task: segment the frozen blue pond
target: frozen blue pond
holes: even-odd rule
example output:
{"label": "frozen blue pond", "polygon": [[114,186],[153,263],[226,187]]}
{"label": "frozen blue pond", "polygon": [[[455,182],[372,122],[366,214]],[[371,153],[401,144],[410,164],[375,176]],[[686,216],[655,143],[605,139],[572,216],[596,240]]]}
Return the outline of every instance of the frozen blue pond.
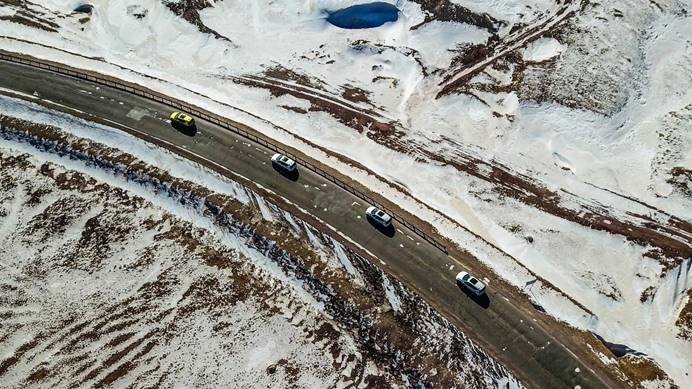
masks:
{"label": "frozen blue pond", "polygon": [[341,28],[352,29],[362,29],[378,27],[388,22],[392,22],[397,21],[399,11],[395,5],[383,2],[372,2],[374,3],[361,4],[355,5],[335,11],[330,11],[327,20],[331,24]]}
{"label": "frozen blue pond", "polygon": [[93,9],[93,5],[89,4],[81,4],[74,9],[74,12],[81,13],[91,13]]}

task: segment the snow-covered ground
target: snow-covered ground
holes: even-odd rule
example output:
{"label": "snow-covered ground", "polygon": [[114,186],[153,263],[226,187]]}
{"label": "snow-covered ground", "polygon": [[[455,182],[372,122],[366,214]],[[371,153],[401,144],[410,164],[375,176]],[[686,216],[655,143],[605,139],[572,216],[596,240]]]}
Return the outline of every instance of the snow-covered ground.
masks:
{"label": "snow-covered ground", "polygon": [[[131,0],[94,1],[95,11],[90,17],[69,14],[77,1],[48,1],[1,7],[0,48],[30,54],[117,76],[187,100],[247,124],[355,178],[433,225],[520,288],[535,278],[528,270],[547,280],[595,314],[591,317],[549,289],[525,290],[554,316],[652,356],[681,386],[692,369],[690,342],[678,336],[677,316],[688,300],[690,258],[660,256],[655,245],[625,239],[627,229],[647,223],[639,214],[669,229],[674,218],[685,224],[672,239],[690,247],[692,139],[692,52],[687,37],[692,36],[689,2],[671,0],[643,3],[629,0],[612,0],[596,3],[566,2],[578,12],[536,40],[481,69],[458,92],[436,97],[448,69],[461,67],[474,46],[485,46],[541,21],[558,12],[562,4],[548,0],[526,2],[453,0],[476,14],[435,15],[427,21],[426,1],[396,1],[402,13],[399,21],[371,30],[340,30],[324,21],[324,11],[344,7],[357,1],[209,1],[187,11],[188,21],[174,13],[176,1]],[[597,210],[607,223],[629,222],[623,233],[608,233],[548,211],[506,192],[501,184],[488,179],[500,165],[558,194],[560,206],[580,216]],[[307,98],[288,93],[273,95],[256,82],[295,86],[337,105],[355,107],[381,122],[393,121],[401,136],[391,140],[371,127],[360,128],[314,106]],[[358,162],[387,180],[402,183],[423,205],[392,187],[383,187],[375,177],[310,148],[301,138]],[[476,175],[451,164],[472,156],[478,159]],[[10,15],[29,15],[52,32],[28,26]],[[472,18],[483,12],[498,21],[497,32]]]}
{"label": "snow-covered ground", "polygon": [[5,386],[44,386],[145,384],[175,386],[349,387],[426,385],[472,387],[493,386],[500,382],[521,387],[515,378],[408,289],[338,242],[274,205],[251,190],[159,148],[113,129],[6,100],[1,111],[28,114],[39,123],[1,117],[4,126],[0,133],[0,262],[4,272],[0,310],[0,377]]}

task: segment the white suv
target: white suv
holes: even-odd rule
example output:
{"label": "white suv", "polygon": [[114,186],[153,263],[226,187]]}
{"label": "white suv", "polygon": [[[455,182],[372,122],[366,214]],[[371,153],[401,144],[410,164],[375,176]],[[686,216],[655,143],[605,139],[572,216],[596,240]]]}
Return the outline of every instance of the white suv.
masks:
{"label": "white suv", "polygon": [[456,279],[457,283],[463,286],[468,290],[473,293],[479,296],[485,292],[486,287],[485,283],[484,283],[468,273],[464,271],[457,273]]}
{"label": "white suv", "polygon": [[295,161],[280,153],[277,153],[272,156],[271,161],[278,166],[287,172],[292,172],[296,170],[297,165]]}
{"label": "white suv", "polygon": [[366,216],[371,220],[383,227],[386,228],[390,227],[392,223],[392,217],[380,209],[374,206],[370,206],[366,211]]}

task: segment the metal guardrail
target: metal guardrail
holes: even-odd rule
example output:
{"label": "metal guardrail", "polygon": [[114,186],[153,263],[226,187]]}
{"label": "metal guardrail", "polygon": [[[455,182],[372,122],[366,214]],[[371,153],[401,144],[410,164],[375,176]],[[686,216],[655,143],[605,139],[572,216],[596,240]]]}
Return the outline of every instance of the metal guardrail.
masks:
{"label": "metal guardrail", "polygon": [[130,93],[160,103],[164,104],[215,124],[271,150],[288,156],[307,168],[369,204],[375,205],[391,215],[396,222],[401,224],[446,254],[448,253],[446,246],[414,225],[408,222],[398,214],[389,210],[367,195],[357,190],[345,182],[320,168],[311,162],[284,149],[281,144],[275,142],[269,138],[255,135],[235,126],[233,122],[219,115],[136,84],[120,80],[113,77],[98,74],[73,68],[57,63],[35,59],[28,59],[22,56],[5,52],[0,54],[0,60],[17,63],[92,82]]}

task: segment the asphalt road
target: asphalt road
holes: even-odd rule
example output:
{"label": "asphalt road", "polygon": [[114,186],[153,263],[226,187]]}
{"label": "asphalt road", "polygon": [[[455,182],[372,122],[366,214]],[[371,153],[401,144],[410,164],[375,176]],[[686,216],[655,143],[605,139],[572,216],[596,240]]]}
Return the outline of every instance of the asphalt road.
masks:
{"label": "asphalt road", "polygon": [[43,99],[121,124],[174,144],[219,164],[279,194],[333,226],[379,258],[385,264],[377,263],[413,289],[439,309],[446,317],[480,345],[512,370],[530,387],[553,388],[587,388],[604,387],[603,383],[567,349],[512,304],[511,296],[503,296],[494,291],[491,283],[486,298],[475,299],[461,291],[454,282],[455,273],[463,269],[460,263],[444,254],[413,233],[398,225],[392,238],[373,228],[363,215],[367,204],[319,176],[299,167],[300,176],[294,181],[282,176],[273,169],[269,160],[273,152],[210,123],[197,120],[198,132],[192,136],[173,129],[167,120],[171,108],[118,90],[24,66],[0,61],[0,88],[36,96]]}

